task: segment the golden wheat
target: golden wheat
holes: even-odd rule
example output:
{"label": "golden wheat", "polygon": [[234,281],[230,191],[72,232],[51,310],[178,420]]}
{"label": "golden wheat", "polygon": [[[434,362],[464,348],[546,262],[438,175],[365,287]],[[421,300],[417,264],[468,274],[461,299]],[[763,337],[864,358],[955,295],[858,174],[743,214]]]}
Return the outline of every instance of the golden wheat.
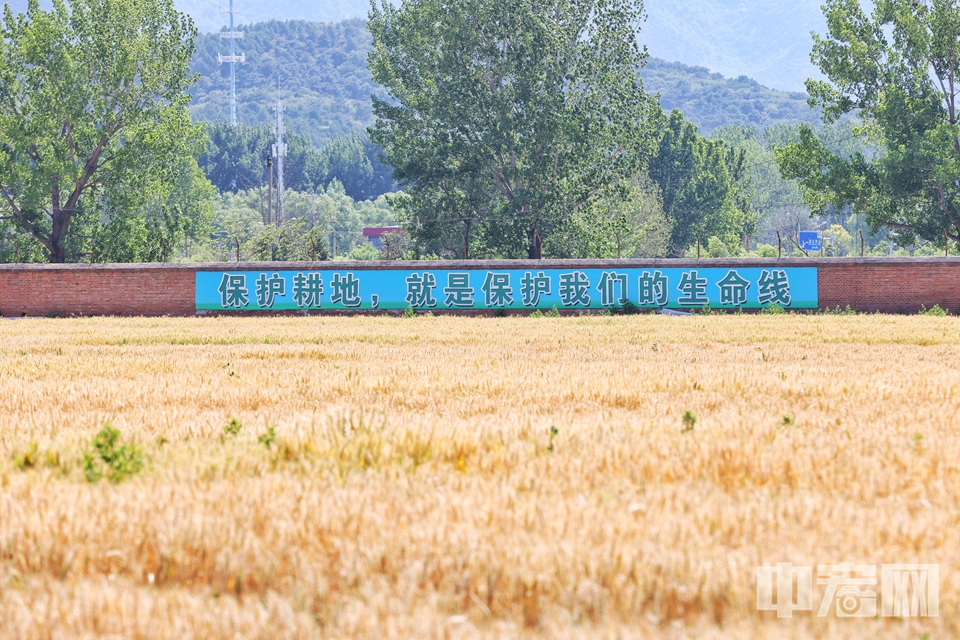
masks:
{"label": "golden wheat", "polygon": [[[958,637],[960,584],[960,375],[960,324],[952,318],[790,316],[596,317],[572,318],[259,318],[19,320],[0,323],[0,638],[315,638],[691,637],[710,638]],[[940,618],[846,620],[799,611],[790,620],[756,610],[756,566],[779,563],[812,564],[939,563]],[[146,468],[125,483],[87,483],[83,466],[94,436],[108,422],[144,452]]]}

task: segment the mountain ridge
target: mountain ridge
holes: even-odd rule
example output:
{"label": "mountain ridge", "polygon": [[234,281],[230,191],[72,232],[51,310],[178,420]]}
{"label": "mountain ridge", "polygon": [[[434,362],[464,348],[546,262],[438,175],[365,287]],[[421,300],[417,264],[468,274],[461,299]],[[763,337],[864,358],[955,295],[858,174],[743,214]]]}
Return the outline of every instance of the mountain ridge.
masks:
{"label": "mountain ridge", "polygon": [[[765,86],[780,90],[803,91],[806,78],[820,76],[808,57],[812,46],[811,31],[824,32],[826,27],[819,0],[796,0],[791,3],[770,2],[766,0],[646,0],[648,19],[641,27],[639,39],[654,57],[709,69],[728,77],[749,76]],[[308,3],[298,0],[236,0],[235,5],[240,9],[239,22],[245,24],[277,20],[306,20],[316,22],[338,22],[353,18],[365,19],[370,6],[370,0],[328,0],[324,2]],[[217,32],[227,27],[228,17],[220,13],[220,7],[230,0],[175,0],[176,7],[192,16],[201,32]],[[15,11],[25,11],[28,0],[8,0]],[[41,4],[48,7],[51,0],[41,0]]]}
{"label": "mountain ridge", "polygon": [[[299,21],[273,21],[243,26],[246,35],[242,49],[248,60],[237,68],[238,120],[250,124],[273,122],[272,107],[278,96],[285,101],[287,127],[311,137],[318,146],[331,138],[371,125],[373,121],[370,99],[371,94],[383,95],[382,89],[373,82],[366,67],[366,55],[373,43],[363,20],[353,19],[334,24]],[[707,135],[724,125],[748,125],[760,129],[779,122],[818,121],[818,114],[806,104],[806,93],[775,91],[746,76],[730,79],[704,68],[651,58],[642,72],[646,91],[660,94],[664,110],[678,108]],[[192,115],[201,120],[224,120],[228,119],[229,67],[218,63],[217,54],[226,50],[226,43],[215,34],[200,35],[192,69],[202,77],[193,92]]]}

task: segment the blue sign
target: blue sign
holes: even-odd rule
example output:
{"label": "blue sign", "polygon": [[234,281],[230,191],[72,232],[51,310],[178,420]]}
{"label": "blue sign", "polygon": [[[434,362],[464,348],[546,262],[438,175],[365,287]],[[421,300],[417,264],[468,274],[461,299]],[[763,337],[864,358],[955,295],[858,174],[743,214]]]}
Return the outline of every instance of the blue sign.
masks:
{"label": "blue sign", "polygon": [[799,234],[799,244],[804,251],[820,251],[822,248],[822,232],[818,231],[801,231]]}
{"label": "blue sign", "polygon": [[619,268],[612,266],[606,269],[550,268],[509,269],[337,270],[197,271],[196,276],[196,310],[226,310],[230,311],[415,309],[419,310],[524,309],[605,309],[622,307],[629,303],[641,308],[697,309],[706,307],[719,309],[760,308],[776,305],[786,308],[807,309],[818,308],[818,270],[812,267],[676,268]]}

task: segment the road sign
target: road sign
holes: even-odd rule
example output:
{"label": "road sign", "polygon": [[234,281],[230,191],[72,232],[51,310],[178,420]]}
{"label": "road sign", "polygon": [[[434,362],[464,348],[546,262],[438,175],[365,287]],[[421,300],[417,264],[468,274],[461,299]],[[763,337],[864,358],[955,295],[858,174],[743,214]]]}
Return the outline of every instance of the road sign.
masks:
{"label": "road sign", "polygon": [[818,231],[801,231],[799,234],[799,244],[804,251],[818,251],[822,250],[822,232]]}

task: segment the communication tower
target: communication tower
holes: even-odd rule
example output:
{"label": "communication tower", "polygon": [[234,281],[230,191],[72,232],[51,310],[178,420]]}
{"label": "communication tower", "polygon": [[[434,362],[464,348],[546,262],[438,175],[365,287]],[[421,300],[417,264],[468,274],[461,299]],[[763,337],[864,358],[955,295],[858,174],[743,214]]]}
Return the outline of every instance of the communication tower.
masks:
{"label": "communication tower", "polygon": [[229,14],[229,31],[224,32],[220,32],[221,39],[230,39],[230,54],[225,56],[218,53],[218,59],[221,64],[226,63],[230,63],[230,124],[235,126],[237,123],[236,106],[236,78],[235,69],[237,61],[241,63],[245,62],[245,54],[236,55],[234,40],[243,38],[245,32],[238,32],[234,30],[234,16],[240,13],[240,7],[234,7],[233,0],[230,0],[229,8],[220,8],[221,14]]}

